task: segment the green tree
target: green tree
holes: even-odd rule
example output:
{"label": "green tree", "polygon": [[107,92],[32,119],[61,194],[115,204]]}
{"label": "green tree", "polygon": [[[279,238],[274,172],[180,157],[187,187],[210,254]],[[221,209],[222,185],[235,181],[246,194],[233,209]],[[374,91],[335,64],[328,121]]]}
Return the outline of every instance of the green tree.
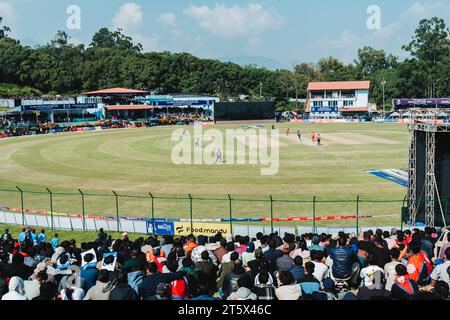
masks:
{"label": "green tree", "polygon": [[417,71],[420,72],[428,72],[427,84],[429,96],[436,96],[437,92],[446,92],[445,88],[442,88],[442,81],[439,79],[442,74],[440,70],[450,56],[450,41],[449,36],[450,32],[443,19],[436,17],[432,17],[434,18],[421,20],[410,43],[401,47],[403,49],[410,53],[412,57],[424,63],[417,64],[423,69]]}
{"label": "green tree", "polygon": [[95,33],[92,39],[90,46],[93,48],[115,48],[128,50],[132,50],[138,52],[142,52],[143,49],[141,44],[134,44],[132,38],[123,34],[120,28],[115,31],[111,31],[106,28],[102,28],[97,32]]}
{"label": "green tree", "polygon": [[9,27],[7,26],[1,26],[3,19],[4,18],[0,17],[0,39],[7,37],[7,33],[11,31]]}
{"label": "green tree", "polygon": [[365,48],[358,49],[358,58],[355,62],[356,66],[356,70],[358,79],[371,79],[372,75],[379,71],[386,69],[396,68],[398,64],[397,58],[391,54],[387,54],[384,50],[378,50],[368,46],[363,47]]}

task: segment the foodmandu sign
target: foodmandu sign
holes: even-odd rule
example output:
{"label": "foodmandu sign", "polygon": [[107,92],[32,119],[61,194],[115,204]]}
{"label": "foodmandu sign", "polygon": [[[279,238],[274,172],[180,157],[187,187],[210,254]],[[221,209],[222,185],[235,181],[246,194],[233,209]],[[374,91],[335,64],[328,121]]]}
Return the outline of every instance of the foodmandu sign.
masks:
{"label": "foodmandu sign", "polygon": [[450,107],[450,98],[433,98],[429,99],[393,99],[393,103],[394,107],[427,107],[446,106]]}
{"label": "foodmandu sign", "polygon": [[210,236],[214,236],[219,232],[223,234],[224,236],[231,233],[230,225],[226,224],[214,223],[193,223],[192,228],[191,227],[191,223],[187,222],[174,222],[174,236],[186,236],[192,234],[196,236],[202,235],[210,237]]}

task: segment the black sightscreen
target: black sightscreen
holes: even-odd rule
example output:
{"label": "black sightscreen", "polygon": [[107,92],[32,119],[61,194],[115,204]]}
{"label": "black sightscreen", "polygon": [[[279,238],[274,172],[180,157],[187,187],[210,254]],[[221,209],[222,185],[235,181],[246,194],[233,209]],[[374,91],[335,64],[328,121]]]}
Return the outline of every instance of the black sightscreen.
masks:
{"label": "black sightscreen", "polygon": [[[450,133],[441,132],[436,133],[435,168],[435,175],[441,201],[447,224],[450,223],[450,216],[449,212],[450,206]],[[416,157],[417,166],[416,170],[417,192],[416,196],[417,198],[418,211],[416,221],[424,222],[425,218],[425,191],[424,187],[425,177],[426,137],[425,132],[419,131],[417,133],[417,144],[416,148],[417,152]],[[442,220],[442,216],[438,202],[435,200],[435,225],[439,226],[443,225]]]}
{"label": "black sightscreen", "polygon": [[219,103],[215,103],[214,108],[214,116],[216,121],[223,121],[246,120],[271,120],[275,118],[275,103],[271,102],[221,102]]}

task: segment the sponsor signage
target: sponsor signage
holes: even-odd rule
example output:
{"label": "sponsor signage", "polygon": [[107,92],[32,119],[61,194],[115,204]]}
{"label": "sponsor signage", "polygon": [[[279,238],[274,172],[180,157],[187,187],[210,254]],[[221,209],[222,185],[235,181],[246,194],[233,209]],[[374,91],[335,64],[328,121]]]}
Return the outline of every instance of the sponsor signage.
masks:
{"label": "sponsor signage", "polygon": [[315,113],[338,113],[338,107],[311,107],[310,112]]}
{"label": "sponsor signage", "polygon": [[395,107],[406,107],[425,106],[431,107],[442,106],[450,106],[450,98],[433,98],[429,99],[393,99],[393,103]]}
{"label": "sponsor signage", "polygon": [[153,231],[154,229],[154,234],[161,235],[174,235],[174,224],[173,222],[155,221]]}
{"label": "sponsor signage", "polygon": [[215,101],[213,100],[154,100],[149,103],[153,106],[172,106],[176,107],[181,106],[196,106],[213,105]]}
{"label": "sponsor signage", "polygon": [[21,110],[22,112],[27,111],[41,111],[62,110],[69,110],[86,109],[97,108],[97,104],[95,103],[81,103],[77,104],[73,103],[75,104],[47,104],[31,105],[27,105],[21,106]]}
{"label": "sponsor signage", "polygon": [[229,224],[211,223],[193,223],[193,227],[191,229],[191,223],[187,222],[174,222],[174,235],[179,236],[193,234],[196,236],[202,235],[207,236],[213,236],[220,232],[224,235],[231,234],[231,232]]}

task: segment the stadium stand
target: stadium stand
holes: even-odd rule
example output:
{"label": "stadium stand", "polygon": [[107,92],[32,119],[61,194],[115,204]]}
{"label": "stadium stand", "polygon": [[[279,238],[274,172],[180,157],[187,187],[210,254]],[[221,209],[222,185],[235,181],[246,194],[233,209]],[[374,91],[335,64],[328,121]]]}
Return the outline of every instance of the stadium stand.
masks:
{"label": "stadium stand", "polygon": [[[438,231],[434,228],[383,231],[379,229],[362,232],[358,235],[341,232],[334,235],[309,233],[298,236],[287,233],[282,237],[276,233],[265,235],[259,232],[255,238],[217,234],[210,238],[190,235],[186,237],[174,238],[170,236],[159,238],[152,236],[133,240],[125,233],[115,240],[102,229],[95,240],[78,245],[75,240],[60,240],[57,234],[50,240],[44,229],[39,232],[31,228],[22,227],[17,240],[13,238],[7,229],[0,238],[0,296],[2,300],[381,300],[411,300],[420,299],[449,300],[450,244],[450,233],[445,229]],[[443,245],[438,239],[446,238]]]}

